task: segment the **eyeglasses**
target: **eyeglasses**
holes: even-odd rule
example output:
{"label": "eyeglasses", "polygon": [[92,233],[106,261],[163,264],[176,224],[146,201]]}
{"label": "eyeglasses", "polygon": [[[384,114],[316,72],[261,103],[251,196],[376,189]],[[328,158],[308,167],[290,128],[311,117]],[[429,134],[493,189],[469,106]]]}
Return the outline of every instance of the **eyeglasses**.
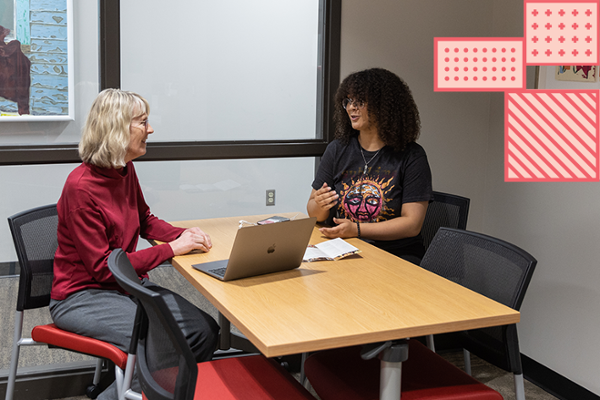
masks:
{"label": "eyeglasses", "polygon": [[140,125],[146,130],[148,129],[148,120],[149,122],[148,118],[147,118],[142,121],[140,121]]}
{"label": "eyeglasses", "polygon": [[366,104],[364,101],[353,100],[349,98],[347,98],[342,101],[342,105],[344,109],[346,109],[351,105],[352,105],[357,108],[364,108]]}

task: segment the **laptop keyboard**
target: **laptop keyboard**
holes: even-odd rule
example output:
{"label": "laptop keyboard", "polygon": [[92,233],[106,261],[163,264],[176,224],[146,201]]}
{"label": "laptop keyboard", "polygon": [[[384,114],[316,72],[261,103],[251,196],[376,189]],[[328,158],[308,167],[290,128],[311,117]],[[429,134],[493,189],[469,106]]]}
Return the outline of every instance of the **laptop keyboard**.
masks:
{"label": "laptop keyboard", "polygon": [[224,277],[226,270],[226,268],[216,268],[218,269],[213,269],[209,270],[209,272],[219,276]]}

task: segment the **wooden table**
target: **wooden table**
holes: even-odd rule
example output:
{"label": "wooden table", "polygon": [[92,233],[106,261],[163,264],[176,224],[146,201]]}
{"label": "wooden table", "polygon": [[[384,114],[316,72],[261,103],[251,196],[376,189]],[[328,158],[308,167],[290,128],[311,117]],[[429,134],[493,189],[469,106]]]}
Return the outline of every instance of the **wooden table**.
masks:
{"label": "wooden table", "polygon": [[[222,282],[192,268],[193,264],[228,258],[241,219],[252,222],[271,216],[265,215],[174,222],[173,225],[184,227],[198,226],[211,236],[213,248],[209,253],[195,253],[173,258],[172,263],[197,289],[267,357],[271,357],[434,334],[516,323],[521,319],[518,312],[357,239],[346,240],[360,249],[362,253],[341,260],[303,263],[299,269],[227,282]],[[327,240],[315,227],[310,242],[314,244]],[[281,214],[290,217],[297,213]]]}
{"label": "wooden table", "polygon": [[[252,223],[271,215],[250,216],[177,222],[172,224],[183,227],[199,226],[212,237],[213,249],[208,253],[196,253],[172,258],[173,265],[267,357],[271,357],[395,339],[515,323],[519,321],[520,314],[516,311],[376,248],[358,239],[347,239],[348,242],[361,249],[359,255],[336,261],[303,263],[299,269],[229,282],[222,282],[192,268],[192,264],[228,258],[241,218]],[[315,229],[310,242],[318,243],[327,239]]]}

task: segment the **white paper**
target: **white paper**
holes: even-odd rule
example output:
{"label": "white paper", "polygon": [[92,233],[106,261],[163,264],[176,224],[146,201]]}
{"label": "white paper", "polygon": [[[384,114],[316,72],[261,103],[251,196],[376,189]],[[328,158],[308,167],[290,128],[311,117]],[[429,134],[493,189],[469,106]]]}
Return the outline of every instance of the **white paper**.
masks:
{"label": "white paper", "polygon": [[359,249],[340,238],[336,238],[313,246],[309,246],[306,251],[303,260],[305,262],[323,260],[334,260],[345,257],[345,256],[358,253]]}

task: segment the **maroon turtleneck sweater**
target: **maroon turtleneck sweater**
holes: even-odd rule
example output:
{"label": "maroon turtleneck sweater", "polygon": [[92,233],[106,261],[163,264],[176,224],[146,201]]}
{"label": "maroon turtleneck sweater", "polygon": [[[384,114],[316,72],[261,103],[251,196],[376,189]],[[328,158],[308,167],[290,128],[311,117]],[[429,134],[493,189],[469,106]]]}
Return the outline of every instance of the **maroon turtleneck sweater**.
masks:
{"label": "maroon turtleneck sweater", "polygon": [[140,276],[146,276],[147,272],[174,255],[169,244],[163,244],[136,252],[139,237],[169,242],[177,238],[184,230],[173,226],[151,214],[143,196],[133,164],[129,161],[123,169],[102,168],[83,163],[70,173],[57,204],[59,221],[58,226],[58,246],[54,262],[54,276],[51,297],[56,300],[63,300],[77,291],[90,288],[117,290],[122,291],[107,267],[107,259],[113,249],[120,248],[127,252],[130,261]]}

